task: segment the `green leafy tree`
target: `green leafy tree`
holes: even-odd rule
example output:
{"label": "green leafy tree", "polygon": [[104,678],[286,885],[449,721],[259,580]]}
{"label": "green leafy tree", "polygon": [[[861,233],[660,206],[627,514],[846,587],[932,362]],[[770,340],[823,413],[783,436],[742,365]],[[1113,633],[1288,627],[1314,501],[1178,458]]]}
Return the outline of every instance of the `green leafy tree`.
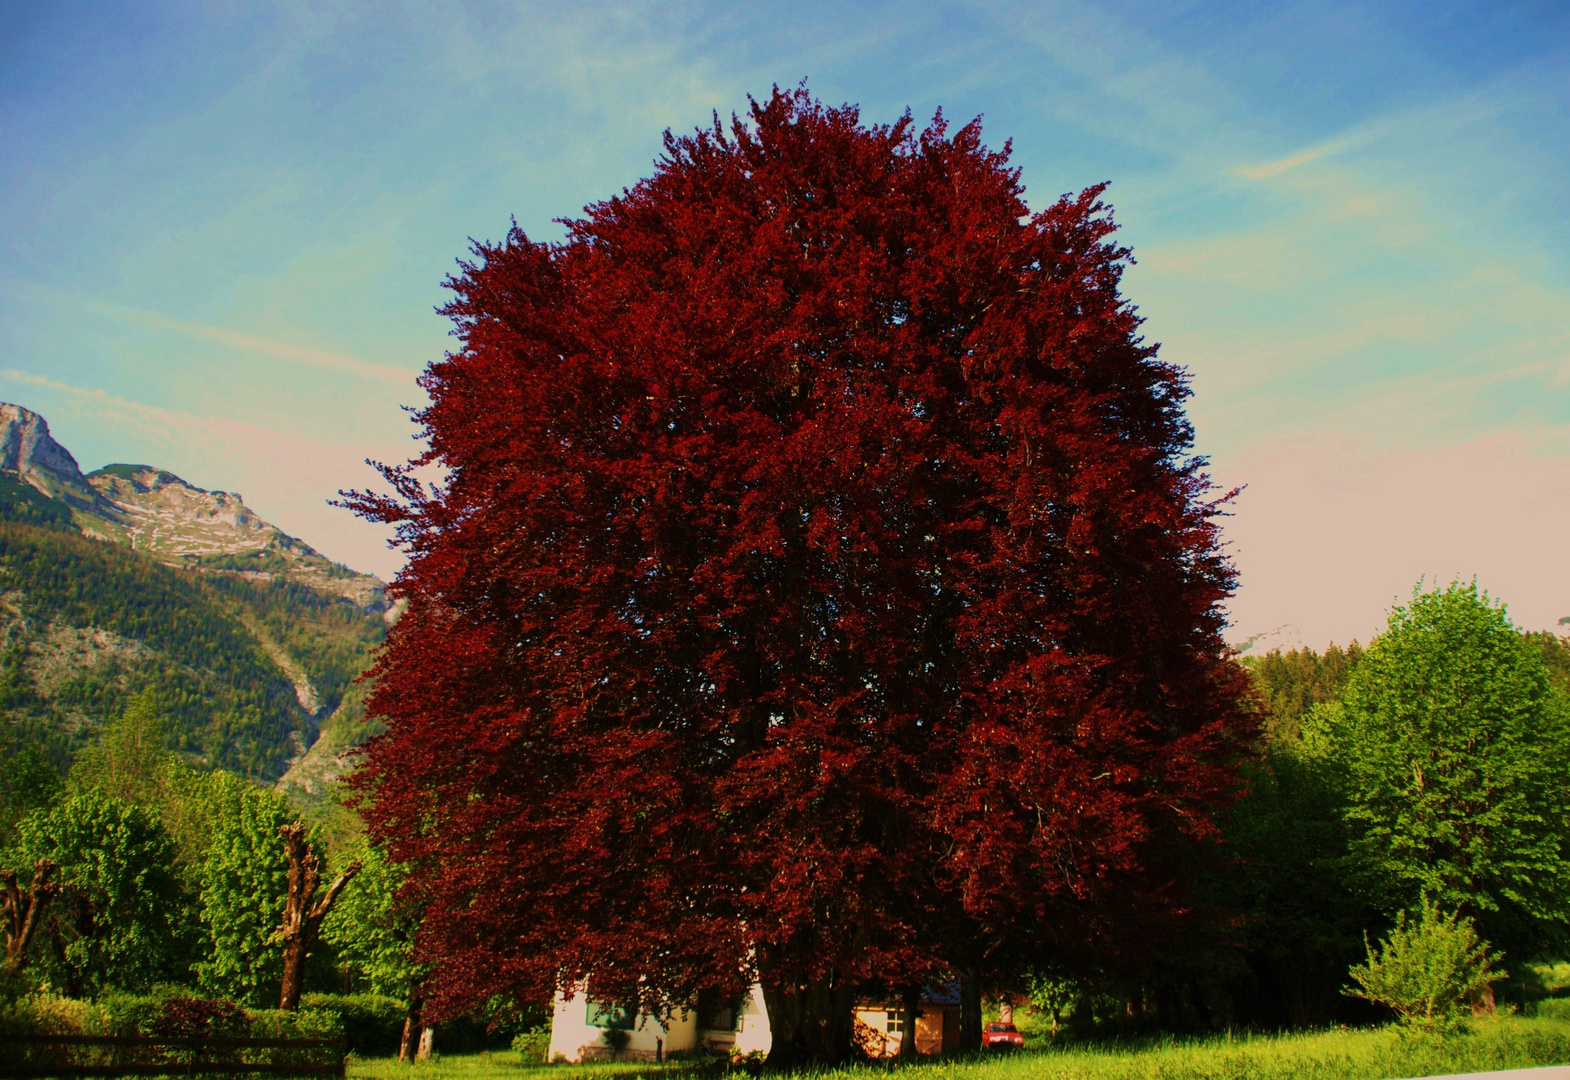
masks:
{"label": "green leafy tree", "polygon": [[1375,640],[1354,669],[1340,703],[1316,708],[1310,717],[1309,739],[1344,767],[1348,818],[1357,833],[1356,846],[1385,895],[1386,910],[1404,907],[1423,892],[1443,906],[1474,916],[1485,934],[1518,957],[1527,958],[1564,940],[1570,861],[1566,835],[1570,806],[1570,701],[1552,686],[1540,652],[1510,623],[1505,610],[1471,584],[1457,582],[1442,590],[1415,593],[1410,604],[1393,609],[1387,632]]}
{"label": "green leafy tree", "polygon": [[1445,915],[1437,903],[1425,895],[1413,920],[1405,910],[1398,915],[1396,924],[1376,950],[1365,942],[1367,961],[1349,972],[1357,986],[1344,992],[1392,1008],[1404,1024],[1433,1031],[1453,1027],[1464,1018],[1467,1004],[1491,996],[1491,984],[1506,977],[1506,972],[1492,970],[1498,957],[1490,953],[1488,943],[1478,938],[1472,919],[1453,911]]}
{"label": "green leafy tree", "polygon": [[82,751],[71,771],[71,787],[76,790],[95,790],[106,796],[150,807],[158,807],[168,799],[169,772],[172,756],[165,742],[165,720],[159,709],[155,692],[148,688],[132,700],[120,716],[106,725],[100,742]]}
{"label": "green leafy tree", "polygon": [[1299,1027],[1331,1022],[1348,966],[1360,956],[1364,928],[1384,921],[1353,849],[1354,832],[1346,818],[1347,803],[1343,769],[1293,737],[1274,741],[1247,770],[1249,793],[1227,818],[1223,827],[1232,859],[1220,869],[1220,908],[1238,911],[1244,916],[1239,938],[1257,984],[1277,987],[1284,1016],[1270,1014],[1275,998],[1251,1000],[1251,1021],[1267,1023],[1286,1021]]}
{"label": "green leafy tree", "polygon": [[35,812],[45,811],[57,804],[64,793],[64,784],[59,773],[33,743],[25,742],[18,745],[0,745],[4,756],[0,763],[0,850],[18,843],[18,829],[22,821]]}
{"label": "green leafy tree", "polygon": [[151,807],[158,805],[163,794],[166,766],[173,756],[167,744],[167,727],[155,690],[146,687],[129,699],[118,714],[106,720],[95,742],[74,753],[67,781],[67,790],[73,794],[92,791],[104,796]]}
{"label": "green leafy tree", "polygon": [[1555,686],[1564,691],[1570,692],[1570,637],[1562,637],[1550,631],[1538,631],[1525,634],[1527,643],[1538,650],[1548,671],[1550,680]]}
{"label": "green leafy tree", "polygon": [[63,895],[50,906],[48,932],[52,946],[45,974],[75,996],[112,987],[137,991],[158,982],[185,977],[195,930],[193,905],[173,867],[174,845],[156,816],[147,809],[93,792],[83,792],[27,819],[21,827],[21,862],[27,867],[46,857],[58,864]]}
{"label": "green leafy tree", "polygon": [[343,893],[332,915],[323,925],[322,938],[335,948],[338,959],[355,967],[373,992],[405,1001],[406,1017],[400,1057],[408,1058],[421,1025],[423,969],[413,961],[413,943],[419,915],[408,899],[399,895],[406,878],[405,870],[376,845],[364,844],[354,854],[363,866],[353,888]]}
{"label": "green leafy tree", "polygon": [[211,842],[202,868],[201,918],[208,932],[210,952],[196,967],[202,988],[215,995],[257,1008],[271,1007],[276,1000],[283,970],[283,951],[276,932],[281,923],[288,886],[288,860],[279,829],[293,819],[289,806],[281,795],[251,785],[230,774],[215,774],[203,794],[206,813],[213,823]]}
{"label": "green leafy tree", "polygon": [[1071,1009],[1082,993],[1079,983],[1066,975],[1037,972],[1029,976],[1029,997],[1034,1008],[1051,1016],[1052,1027],[1051,1032],[1054,1039],[1058,1036],[1063,1015]]}
{"label": "green leafy tree", "polygon": [[99,743],[82,751],[70,773],[70,788],[76,791],[92,790],[147,807],[157,814],[176,845],[176,865],[193,895],[201,891],[203,867],[213,838],[216,816],[228,803],[213,793],[229,781],[223,773],[197,772],[184,763],[167,745],[167,722],[154,691],[149,689],[136,696],[120,716],[107,723]]}

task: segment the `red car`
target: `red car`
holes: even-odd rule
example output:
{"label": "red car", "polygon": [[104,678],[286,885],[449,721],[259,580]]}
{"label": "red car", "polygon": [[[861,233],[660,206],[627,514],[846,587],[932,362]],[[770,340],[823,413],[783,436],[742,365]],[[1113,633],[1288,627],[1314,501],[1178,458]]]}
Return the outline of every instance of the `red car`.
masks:
{"label": "red car", "polygon": [[983,1038],[984,1046],[990,1050],[1006,1050],[1023,1049],[1024,1039],[1013,1023],[991,1023],[986,1026]]}

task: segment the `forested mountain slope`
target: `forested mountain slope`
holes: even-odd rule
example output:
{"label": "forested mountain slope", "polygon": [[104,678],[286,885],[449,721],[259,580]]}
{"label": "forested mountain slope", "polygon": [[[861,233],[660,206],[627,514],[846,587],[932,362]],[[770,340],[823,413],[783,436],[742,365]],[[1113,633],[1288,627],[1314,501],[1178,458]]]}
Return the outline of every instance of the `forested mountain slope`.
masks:
{"label": "forested mountain slope", "polygon": [[53,441],[43,417],[17,406],[0,403],[0,709],[6,721],[0,743],[19,739],[38,744],[62,766],[138,693],[151,687],[170,723],[173,746],[195,764],[227,767],[258,779],[275,780],[286,772],[302,791],[316,793],[342,769],[341,754],[366,736],[356,679],[383,635],[387,614],[380,580],[336,564],[258,517],[233,493],[200,489],[161,469],[143,465],[110,465],[84,477],[70,452]]}

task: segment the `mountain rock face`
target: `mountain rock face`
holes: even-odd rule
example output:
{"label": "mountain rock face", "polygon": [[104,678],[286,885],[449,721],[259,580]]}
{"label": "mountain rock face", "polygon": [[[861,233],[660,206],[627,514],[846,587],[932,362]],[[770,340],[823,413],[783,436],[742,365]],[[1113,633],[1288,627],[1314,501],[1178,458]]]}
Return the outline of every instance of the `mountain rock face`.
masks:
{"label": "mountain rock face", "polygon": [[89,509],[95,505],[94,491],[83,476],[74,457],[51,437],[47,423],[41,415],[14,404],[0,403],[0,471],[15,473],[21,481],[47,496],[65,501],[78,508]]}
{"label": "mountain rock face", "polygon": [[166,471],[147,464],[110,464],[84,477],[73,455],[53,439],[43,416],[16,404],[0,403],[0,475],[8,474],[42,494],[69,506],[76,527],[87,537],[126,544],[169,565],[200,569],[219,569],[250,575],[257,581],[279,579],[296,582],[330,596],[339,596],[368,610],[385,611],[384,583],[371,575],[357,573],[330,560],[253,513],[238,494],[201,489]]}
{"label": "mountain rock face", "polygon": [[334,596],[340,596],[368,610],[384,610],[383,583],[375,577],[354,572],[325,558],[305,543],[282,532],[247,508],[239,494],[201,489],[164,470],[147,465],[113,464],[89,474],[86,481],[109,509],[82,523],[83,533],[125,543],[172,565],[216,566],[264,580],[281,577]]}

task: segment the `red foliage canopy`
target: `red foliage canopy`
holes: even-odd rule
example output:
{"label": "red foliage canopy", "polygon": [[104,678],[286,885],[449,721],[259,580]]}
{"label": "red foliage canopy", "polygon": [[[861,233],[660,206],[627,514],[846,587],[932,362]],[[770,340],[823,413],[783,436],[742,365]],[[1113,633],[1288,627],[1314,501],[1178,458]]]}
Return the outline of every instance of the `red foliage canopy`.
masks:
{"label": "red foliage canopy", "polygon": [[696,989],[763,977],[777,1042],[821,1049],[807,1029],[867,979],[903,984],[945,971],[990,970],[1172,907],[1172,852],[1209,835],[1253,723],[1219,633],[1232,573],[1217,549],[1215,499],[1190,450],[1185,376],[1144,343],[1118,284],[1127,259],[1097,186],[1030,215],[1016,169],[981,143],[979,124],[862,126],[855,107],[825,108],[801,88],[753,105],[749,119],[667,141],[653,176],[570,222],[564,243],[532,243],[517,227],[449,282],[462,349],[428,369],[427,457],[449,471],[439,491],[389,468],[397,497],[352,496],[362,514],[398,523],[412,558],[395,587],[411,603],[380,658],[370,709],[389,723],[362,768],[370,827],[411,865],[438,1014],[504,991],[536,994],[588,977],[600,992],[684,1000]]}

